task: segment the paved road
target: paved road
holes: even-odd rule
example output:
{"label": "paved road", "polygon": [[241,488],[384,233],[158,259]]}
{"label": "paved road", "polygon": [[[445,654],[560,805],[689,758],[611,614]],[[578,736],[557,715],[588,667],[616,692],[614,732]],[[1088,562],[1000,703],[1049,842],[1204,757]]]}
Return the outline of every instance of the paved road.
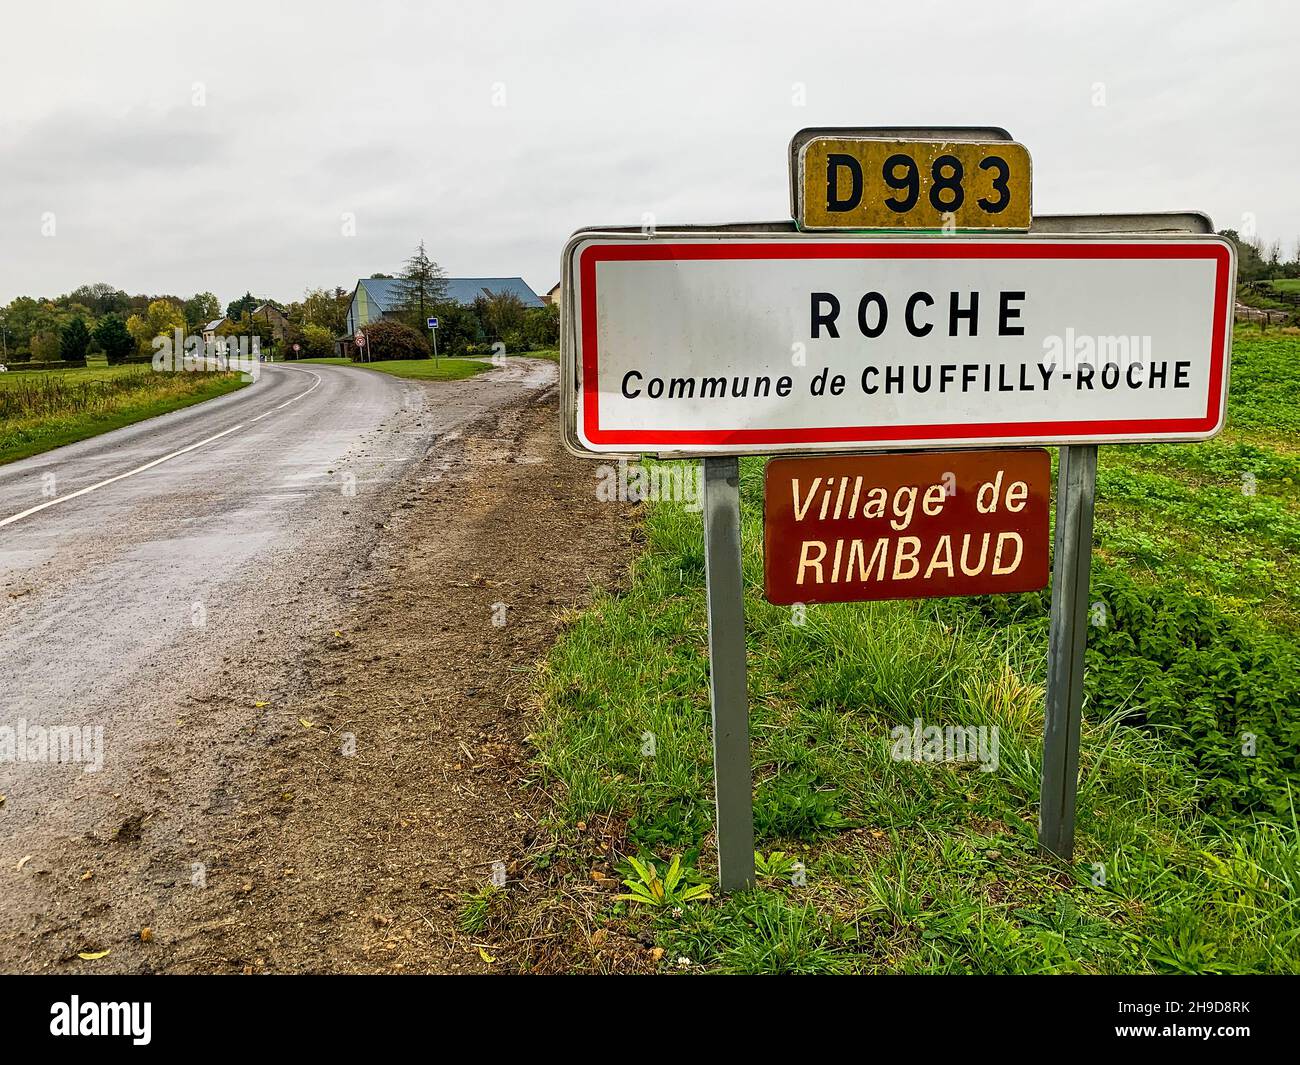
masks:
{"label": "paved road", "polygon": [[0,857],[8,866],[52,837],[103,832],[104,804],[82,799],[119,798],[146,773],[165,776],[175,768],[148,764],[159,733],[178,723],[188,695],[224,676],[232,688],[255,688],[265,659],[280,663],[280,635],[330,624],[303,605],[303,589],[318,583],[337,596],[373,544],[387,508],[401,505],[403,471],[468,421],[512,404],[555,381],[554,364],[523,358],[467,381],[423,385],[360,368],[268,365],[259,381],[230,395],[0,468],[0,727],[30,724],[104,729],[104,771],[16,762],[0,753]]}

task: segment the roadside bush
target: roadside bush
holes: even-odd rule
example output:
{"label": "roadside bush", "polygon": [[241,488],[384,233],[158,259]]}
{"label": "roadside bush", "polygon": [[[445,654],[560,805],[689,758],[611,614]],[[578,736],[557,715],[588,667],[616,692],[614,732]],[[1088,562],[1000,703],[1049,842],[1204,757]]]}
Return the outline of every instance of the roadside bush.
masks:
{"label": "roadside bush", "polygon": [[[396,320],[385,319],[370,324],[362,328],[366,338],[366,348],[369,359],[378,360],[422,359],[431,357],[430,345],[416,330]],[[359,353],[353,355],[354,361],[358,361]]]}
{"label": "roadside bush", "polygon": [[557,347],[559,342],[559,305],[549,304],[540,308],[530,308],[525,313],[523,331],[528,350],[548,349]]}
{"label": "roadside bush", "polygon": [[328,357],[333,354],[333,336],[328,328],[312,324],[307,324],[303,328],[297,342],[301,345],[300,358],[315,358]]}

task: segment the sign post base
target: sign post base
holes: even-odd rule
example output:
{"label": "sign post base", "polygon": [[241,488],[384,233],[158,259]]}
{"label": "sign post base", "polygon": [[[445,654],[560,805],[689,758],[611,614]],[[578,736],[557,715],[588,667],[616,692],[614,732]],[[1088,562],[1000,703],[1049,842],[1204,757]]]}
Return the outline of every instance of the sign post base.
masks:
{"label": "sign post base", "polygon": [[1055,552],[1050,613],[1049,655],[1039,816],[1039,845],[1067,861],[1073,854],[1085,655],[1089,617],[1089,585],[1097,460],[1096,445],[1064,447],[1060,448],[1055,535]]}
{"label": "sign post base", "polygon": [[720,888],[723,893],[754,887],[754,869],[751,760],[747,699],[747,674],[739,504],[739,463],[736,457],[704,458],[704,529],[716,807],[716,826]]}

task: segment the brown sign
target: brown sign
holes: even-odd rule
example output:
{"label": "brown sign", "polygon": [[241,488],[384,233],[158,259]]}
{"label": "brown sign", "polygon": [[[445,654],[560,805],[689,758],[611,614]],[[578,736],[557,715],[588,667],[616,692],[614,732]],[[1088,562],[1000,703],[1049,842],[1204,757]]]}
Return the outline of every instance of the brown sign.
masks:
{"label": "brown sign", "polygon": [[770,460],[765,471],[765,595],[776,604],[835,602],[978,595],[1036,590],[1048,584],[1050,457],[1044,449],[942,452]]}

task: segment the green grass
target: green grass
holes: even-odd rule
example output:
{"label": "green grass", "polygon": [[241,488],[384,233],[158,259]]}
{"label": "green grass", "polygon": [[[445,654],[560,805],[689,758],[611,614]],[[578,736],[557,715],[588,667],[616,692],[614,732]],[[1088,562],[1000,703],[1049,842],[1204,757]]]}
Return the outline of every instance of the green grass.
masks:
{"label": "green grass", "polygon": [[23,371],[0,374],[0,464],[11,462],[230,393],[246,384],[239,373],[154,373],[149,365],[103,366],[53,372]]}
{"label": "green grass", "polygon": [[345,358],[324,358],[299,360],[307,364],[339,365],[380,372],[405,379],[446,381],[465,379],[492,368],[491,362],[456,357],[439,359],[436,366],[433,359],[394,360],[369,363],[357,363]]}
{"label": "green grass", "polygon": [[[1214,444],[1102,448],[1093,595],[1106,605],[1105,625],[1091,633],[1075,859],[1067,865],[1040,853],[1035,840],[1047,630],[1044,596],[817,606],[797,625],[790,610],[766,603],[761,594],[761,460],[742,461],[742,523],[757,846],[803,862],[806,884],[780,873],[763,878],[755,891],[653,914],[603,897],[582,920],[653,940],[666,951],[663,967],[722,972],[1017,973],[1300,972],[1300,840],[1292,803],[1300,784],[1297,597],[1296,399],[1300,381],[1300,338],[1242,332],[1235,347],[1229,429]],[[616,851],[664,860],[679,853],[710,881],[715,869],[701,516],[673,503],[654,503],[644,511],[646,545],[623,595],[603,595],[567,629],[545,664],[536,745],[539,774],[551,797],[556,846],[535,859],[554,906],[576,897],[590,861],[570,841],[579,822],[617,825]],[[889,730],[918,718],[929,724],[998,726],[998,768],[894,760]],[[1246,759],[1240,748],[1242,732],[1258,733],[1258,755]]]}

